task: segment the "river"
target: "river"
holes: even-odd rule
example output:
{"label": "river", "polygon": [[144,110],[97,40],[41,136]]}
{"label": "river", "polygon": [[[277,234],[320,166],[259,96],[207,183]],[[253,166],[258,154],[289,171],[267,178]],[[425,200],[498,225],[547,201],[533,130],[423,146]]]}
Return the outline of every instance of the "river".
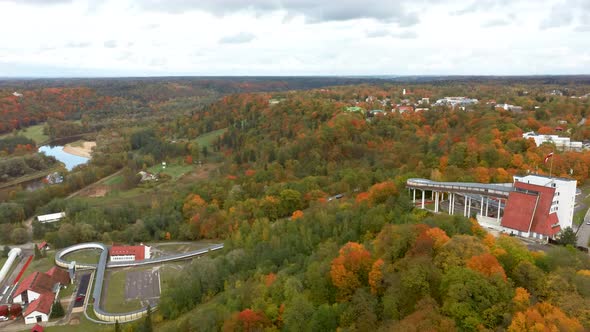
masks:
{"label": "river", "polygon": [[79,165],[87,163],[89,160],[89,158],[82,157],[67,153],[63,151],[64,145],[52,146],[46,145],[39,148],[39,152],[44,152],[48,156],[53,156],[59,161],[65,164],[66,170],[71,171],[75,167]]}

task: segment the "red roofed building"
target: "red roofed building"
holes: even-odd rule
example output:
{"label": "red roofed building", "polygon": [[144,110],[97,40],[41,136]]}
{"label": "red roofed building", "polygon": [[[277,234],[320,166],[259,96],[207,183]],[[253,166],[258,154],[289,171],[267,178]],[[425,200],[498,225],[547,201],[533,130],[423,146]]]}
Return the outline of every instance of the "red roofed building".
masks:
{"label": "red roofed building", "polygon": [[143,245],[137,246],[113,246],[109,249],[110,261],[114,262],[127,261],[134,261],[148,259],[151,257],[151,247]]}
{"label": "red roofed building", "polygon": [[48,321],[51,311],[52,307],[55,297],[53,293],[44,293],[35,301],[30,304],[24,311],[23,316],[25,320],[25,324],[30,324],[35,323],[44,322]]}
{"label": "red roofed building", "polygon": [[53,302],[58,297],[61,287],[70,283],[69,273],[57,267],[53,267],[45,273],[35,272],[24,279],[18,286],[13,295],[13,299],[14,305],[22,304],[27,305],[23,314],[26,324],[48,321]]}
{"label": "red roofed building", "polygon": [[70,277],[68,272],[56,266],[55,266],[46,272],[47,276],[48,275],[55,281],[59,282],[62,285],[66,285],[70,283],[71,282]]}
{"label": "red roofed building", "polygon": [[44,327],[38,324],[36,324],[31,330],[31,332],[42,332],[44,331]]}
{"label": "red roofed building", "polygon": [[37,245],[37,246],[39,250],[48,250],[49,248],[48,243],[45,241],[42,242]]}
{"label": "red roofed building", "polygon": [[25,278],[19,285],[14,293],[13,298],[13,303],[18,303],[27,304],[39,298],[43,294],[48,292],[53,293],[55,286],[58,281],[56,281],[50,276],[44,273],[38,272],[34,272],[34,273]]}
{"label": "red roofed building", "polygon": [[555,188],[531,184],[517,181],[514,184],[515,191],[511,192],[508,198],[501,224],[507,231],[523,237],[545,238],[552,237],[561,230],[557,214],[551,210],[555,192]]}

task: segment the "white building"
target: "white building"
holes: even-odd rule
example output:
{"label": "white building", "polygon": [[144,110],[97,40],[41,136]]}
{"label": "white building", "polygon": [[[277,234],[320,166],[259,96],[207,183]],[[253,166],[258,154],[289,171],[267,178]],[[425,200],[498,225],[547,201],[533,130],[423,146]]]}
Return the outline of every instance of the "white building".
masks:
{"label": "white building", "polygon": [[560,137],[557,135],[541,135],[534,132],[528,132],[521,135],[525,140],[530,138],[534,139],[536,145],[540,146],[544,143],[553,143],[558,149],[562,150],[566,150],[581,151],[583,148],[583,143],[576,141],[571,141],[569,137]]}
{"label": "white building", "polygon": [[442,99],[438,99],[434,105],[437,106],[449,106],[453,108],[458,107],[456,106],[464,107],[473,105],[478,103],[478,100],[464,97],[445,97]]}
{"label": "white building", "polygon": [[568,227],[572,227],[574,211],[577,181],[573,179],[560,178],[556,177],[550,177],[538,175],[529,175],[525,176],[514,176],[514,181],[519,182],[528,183],[536,185],[555,188],[555,192],[551,206],[550,213],[556,212],[559,220],[559,224],[562,230]]}
{"label": "white building", "polygon": [[23,313],[25,324],[33,324],[41,322],[47,322],[51,313],[52,308],[55,297],[50,293],[44,293],[38,300],[32,303],[27,307]]}
{"label": "white building", "polygon": [[515,112],[517,113],[522,112],[522,107],[508,104],[504,103],[506,104],[498,104],[494,107],[499,108],[501,108],[507,111]]}
{"label": "white building", "polygon": [[114,262],[129,261],[135,261],[147,259],[151,259],[151,247],[143,245],[137,246],[112,246],[109,251],[110,261]]}
{"label": "white building", "polygon": [[66,216],[65,212],[60,212],[58,213],[49,214],[45,215],[41,215],[37,216],[37,220],[41,223],[52,223],[60,220]]}

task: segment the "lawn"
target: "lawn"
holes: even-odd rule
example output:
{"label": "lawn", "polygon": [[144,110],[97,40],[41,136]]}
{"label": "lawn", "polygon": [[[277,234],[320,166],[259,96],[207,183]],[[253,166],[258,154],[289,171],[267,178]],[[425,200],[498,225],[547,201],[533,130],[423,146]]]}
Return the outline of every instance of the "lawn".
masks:
{"label": "lawn", "polygon": [[175,181],[183,175],[195,169],[193,165],[173,164],[169,164],[164,168],[160,163],[149,168],[148,172],[157,174],[162,173],[167,175],[171,177]]}
{"label": "lawn", "polygon": [[[44,134],[43,133],[44,124],[40,124],[38,125],[37,125],[22,129],[17,131],[17,135],[21,135],[31,139],[35,141],[38,145],[42,143],[44,143],[49,140],[49,136],[48,136]],[[12,135],[12,133],[8,134],[7,134],[0,136],[0,138],[3,138]]]}
{"label": "lawn", "polygon": [[227,131],[227,127],[222,129],[217,130],[201,135],[195,139],[195,142],[199,144],[199,147],[207,146],[209,149],[215,141]]}
{"label": "lawn", "polygon": [[7,260],[7,258],[5,257],[1,257],[0,260],[0,269],[2,268],[4,264]]}
{"label": "lawn", "polygon": [[105,311],[115,313],[121,313],[136,310],[142,308],[140,301],[136,299],[130,300],[125,300],[125,286],[127,273],[131,269],[117,269],[119,270],[109,271],[109,275],[106,281],[107,287],[103,296],[103,302],[102,306]]}
{"label": "lawn", "polygon": [[156,252],[161,250],[164,255],[169,255],[207,248],[208,247],[214,244],[219,244],[221,241],[209,240],[200,240],[202,241],[183,243],[169,243],[163,242],[150,244],[154,247],[154,254],[158,254],[158,258],[160,254]]}
{"label": "lawn", "polygon": [[24,273],[21,279],[22,280],[29,275],[35,272],[44,272],[48,271],[51,267],[55,266],[54,259],[55,254],[55,250],[50,250],[46,252],[46,256],[41,258],[37,260],[33,259],[27,269]]}
{"label": "lawn", "polygon": [[80,250],[63,256],[64,259],[68,261],[75,261],[79,263],[97,264],[100,256],[101,251],[94,249],[86,249],[84,250]]}
{"label": "lawn", "polygon": [[[45,327],[44,331],[49,332],[76,332],[80,331],[89,332],[110,332],[114,331],[114,325],[107,325],[97,324],[90,321],[86,319],[82,313],[79,314],[80,323],[76,325],[64,325],[49,327]],[[88,312],[92,311],[91,306],[89,306]],[[30,327],[29,329],[23,331],[30,331]]]}
{"label": "lawn", "polygon": [[114,185],[118,185],[122,183],[123,183],[123,176],[119,175],[112,177],[108,179],[108,180],[103,183],[106,185],[112,186]]}

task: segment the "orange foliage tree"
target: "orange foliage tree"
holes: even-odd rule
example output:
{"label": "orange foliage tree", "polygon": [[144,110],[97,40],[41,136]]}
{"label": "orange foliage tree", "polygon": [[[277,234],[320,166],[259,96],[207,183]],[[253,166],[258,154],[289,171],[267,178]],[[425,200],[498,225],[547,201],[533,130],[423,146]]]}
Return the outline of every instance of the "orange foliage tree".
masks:
{"label": "orange foliage tree", "polygon": [[515,295],[513,299],[513,303],[515,307],[515,311],[522,311],[529,307],[530,305],[530,294],[526,289],[521,287],[517,287],[515,291]]}
{"label": "orange foliage tree", "polygon": [[381,294],[383,290],[383,286],[382,284],[383,278],[382,269],[384,262],[382,259],[377,259],[373,264],[370,272],[369,273],[369,277],[368,281],[371,288],[371,293],[376,294]]}
{"label": "orange foliage tree", "polygon": [[481,273],[486,276],[499,275],[506,280],[506,276],[505,272],[503,268],[498,261],[494,256],[488,253],[484,253],[484,254],[471,257],[467,262],[467,267],[474,271]]}
{"label": "orange foliage tree", "polygon": [[378,183],[374,185],[370,188],[368,192],[369,196],[369,202],[374,205],[378,204],[383,203],[390,197],[397,194],[398,190],[395,184],[391,181],[386,181],[384,182]]}
{"label": "orange foliage tree", "polygon": [[297,210],[295,211],[294,211],[291,218],[292,220],[296,220],[301,218],[305,215],[304,214],[301,210]]}
{"label": "orange foliage tree", "polygon": [[339,250],[339,256],[332,261],[330,274],[333,284],[339,289],[339,299],[344,300],[350,298],[356,289],[366,283],[367,276],[371,266],[371,255],[361,243],[349,242]]}
{"label": "orange foliage tree", "polygon": [[546,302],[541,302],[523,312],[519,312],[515,314],[511,323],[508,329],[509,332],[542,331],[584,331],[584,329],[580,323],[576,318],[570,318],[558,308]]}
{"label": "orange foliage tree", "polygon": [[445,231],[437,227],[433,227],[435,228],[428,229],[425,234],[431,237],[434,242],[434,248],[435,250],[440,248],[450,240],[448,236]]}

